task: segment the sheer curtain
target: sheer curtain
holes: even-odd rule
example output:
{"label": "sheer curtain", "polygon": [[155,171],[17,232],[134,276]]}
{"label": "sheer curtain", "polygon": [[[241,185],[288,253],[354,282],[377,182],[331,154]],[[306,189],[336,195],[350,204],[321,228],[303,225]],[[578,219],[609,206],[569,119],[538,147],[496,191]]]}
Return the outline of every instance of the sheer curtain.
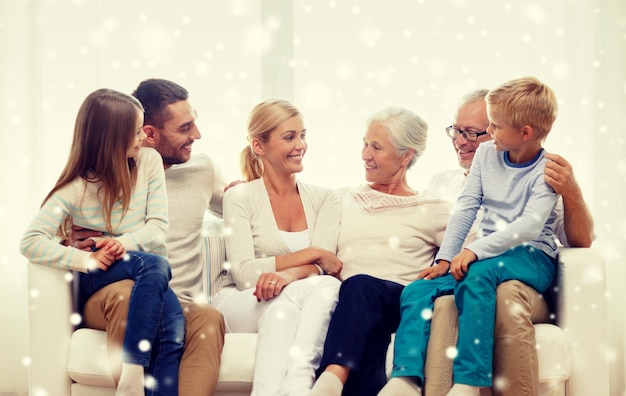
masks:
{"label": "sheer curtain", "polygon": [[40,197],[35,197],[36,186],[42,182],[41,171],[45,163],[41,159],[43,148],[39,143],[42,129],[41,112],[37,105],[40,101],[40,91],[39,36],[37,7],[31,3],[0,1],[0,123],[2,130],[0,185],[2,190],[0,202],[0,280],[0,323],[0,353],[2,357],[0,365],[0,393],[13,392],[18,395],[26,395],[28,374],[28,348],[27,341],[28,319],[28,297],[25,262],[19,254],[18,243],[26,225],[25,221],[35,208]]}
{"label": "sheer curtain", "polygon": [[556,0],[551,2],[513,1],[500,4],[485,0],[405,0],[348,2],[344,1],[234,0],[201,3],[191,0],[172,2],[101,0],[44,0],[32,2],[0,1],[0,124],[3,128],[0,216],[2,231],[0,256],[1,304],[0,348],[3,368],[0,372],[0,391],[26,392],[28,356],[27,336],[28,294],[25,261],[16,249],[22,233],[65,163],[75,116],[83,97],[98,87],[108,87],[129,92],[144,78],[159,77],[175,80],[189,89],[203,136],[194,149],[212,156],[228,180],[239,179],[238,156],[245,143],[246,115],[264,97],[279,96],[292,100],[303,111],[310,146],[301,179],[334,187],[363,182],[360,150],[366,117],[387,105],[400,105],[417,111],[430,125],[428,149],[410,174],[410,183],[419,190],[434,172],[455,166],[454,154],[443,132],[461,95],[473,89],[491,87],[515,77],[533,74],[550,85],[559,97],[560,112],[545,148],[561,154],[571,162],[596,221],[597,246],[608,260],[608,286],[611,310],[611,345],[599,345],[613,362],[611,377],[612,393],[624,389],[624,329],[623,318],[626,215],[624,208],[626,111],[626,7],[621,0]]}
{"label": "sheer curtain", "polygon": [[593,75],[592,96],[594,105],[592,128],[582,132],[593,136],[593,144],[589,146],[580,146],[580,153],[586,153],[591,146],[595,154],[596,161],[588,165],[594,174],[592,188],[595,192],[596,199],[592,208],[596,223],[597,241],[594,245],[602,250],[608,264],[607,277],[609,308],[609,346],[598,345],[605,349],[607,358],[613,363],[611,367],[611,394],[620,395],[626,393],[626,368],[625,363],[626,325],[623,309],[626,299],[626,290],[623,285],[626,280],[626,123],[626,2],[615,0],[596,1],[594,6],[587,9],[596,16],[593,35],[594,45],[588,56],[594,65]]}

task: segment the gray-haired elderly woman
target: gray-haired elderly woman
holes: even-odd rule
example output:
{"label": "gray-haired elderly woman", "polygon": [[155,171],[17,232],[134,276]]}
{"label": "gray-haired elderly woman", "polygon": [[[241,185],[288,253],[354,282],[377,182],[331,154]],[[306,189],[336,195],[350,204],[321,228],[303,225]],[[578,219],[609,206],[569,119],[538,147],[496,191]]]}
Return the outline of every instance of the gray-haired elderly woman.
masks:
{"label": "gray-haired elderly woman", "polygon": [[385,359],[391,336],[400,322],[400,296],[405,285],[414,280],[421,271],[431,265],[442,240],[451,210],[451,204],[428,193],[418,193],[410,187],[407,181],[407,172],[425,150],[428,125],[413,112],[400,108],[387,108],[375,114],[369,121],[363,141],[362,156],[367,184],[340,190],[342,216],[339,236],[337,257],[344,263],[341,275],[344,280],[340,290],[338,303],[331,319],[317,380],[310,394],[315,396],[348,395],[376,395],[386,382]]}

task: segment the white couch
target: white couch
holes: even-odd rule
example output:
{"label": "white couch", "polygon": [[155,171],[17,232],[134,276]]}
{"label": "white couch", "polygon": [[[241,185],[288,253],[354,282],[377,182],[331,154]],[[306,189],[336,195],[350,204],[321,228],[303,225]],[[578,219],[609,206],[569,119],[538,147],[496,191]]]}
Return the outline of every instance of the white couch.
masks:
{"label": "white couch", "polygon": [[[566,395],[570,396],[609,395],[609,363],[605,356],[608,342],[605,270],[605,261],[597,249],[561,249],[560,262],[562,282],[558,298],[557,326],[546,324],[536,325],[541,391],[542,396]],[[71,273],[29,263],[30,305],[30,396],[49,395],[95,396],[115,395],[106,353],[105,332],[91,329],[74,330],[74,325],[80,318],[73,313]],[[256,334],[226,334],[216,396],[249,395],[254,365]],[[220,237],[210,236],[205,239],[207,263],[206,289],[217,281],[212,275],[219,267],[223,258],[223,242]]]}

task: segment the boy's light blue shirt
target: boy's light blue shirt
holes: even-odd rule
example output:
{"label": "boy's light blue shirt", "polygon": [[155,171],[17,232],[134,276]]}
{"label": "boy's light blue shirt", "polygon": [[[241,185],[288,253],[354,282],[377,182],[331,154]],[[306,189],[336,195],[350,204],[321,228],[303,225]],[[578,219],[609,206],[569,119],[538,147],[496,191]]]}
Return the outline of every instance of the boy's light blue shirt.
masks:
{"label": "boy's light blue shirt", "polygon": [[480,225],[479,238],[464,247],[474,252],[479,260],[500,255],[509,249],[526,243],[542,251],[554,259],[558,255],[553,230],[556,214],[554,209],[558,196],[544,180],[545,160],[545,150],[541,150],[532,161],[517,165],[508,160],[508,152],[497,151],[493,143],[485,142],[478,147],[463,191],[457,201],[436,260],[451,260],[462,248],[465,238],[474,222],[478,209],[483,205],[483,216]]}

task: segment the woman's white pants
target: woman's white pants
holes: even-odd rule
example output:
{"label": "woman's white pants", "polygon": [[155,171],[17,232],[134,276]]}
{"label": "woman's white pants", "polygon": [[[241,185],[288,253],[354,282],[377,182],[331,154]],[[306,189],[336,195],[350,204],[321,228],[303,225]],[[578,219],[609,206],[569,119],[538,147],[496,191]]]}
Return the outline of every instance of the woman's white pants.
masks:
{"label": "woman's white pants", "polygon": [[288,284],[278,296],[268,301],[258,302],[253,293],[254,289],[240,290],[234,288],[221,290],[213,299],[213,305],[224,314],[227,332],[258,332],[252,396],[296,396],[308,394],[314,382],[316,369],[320,362],[330,318],[337,302],[340,281],[332,276],[313,276]]}

